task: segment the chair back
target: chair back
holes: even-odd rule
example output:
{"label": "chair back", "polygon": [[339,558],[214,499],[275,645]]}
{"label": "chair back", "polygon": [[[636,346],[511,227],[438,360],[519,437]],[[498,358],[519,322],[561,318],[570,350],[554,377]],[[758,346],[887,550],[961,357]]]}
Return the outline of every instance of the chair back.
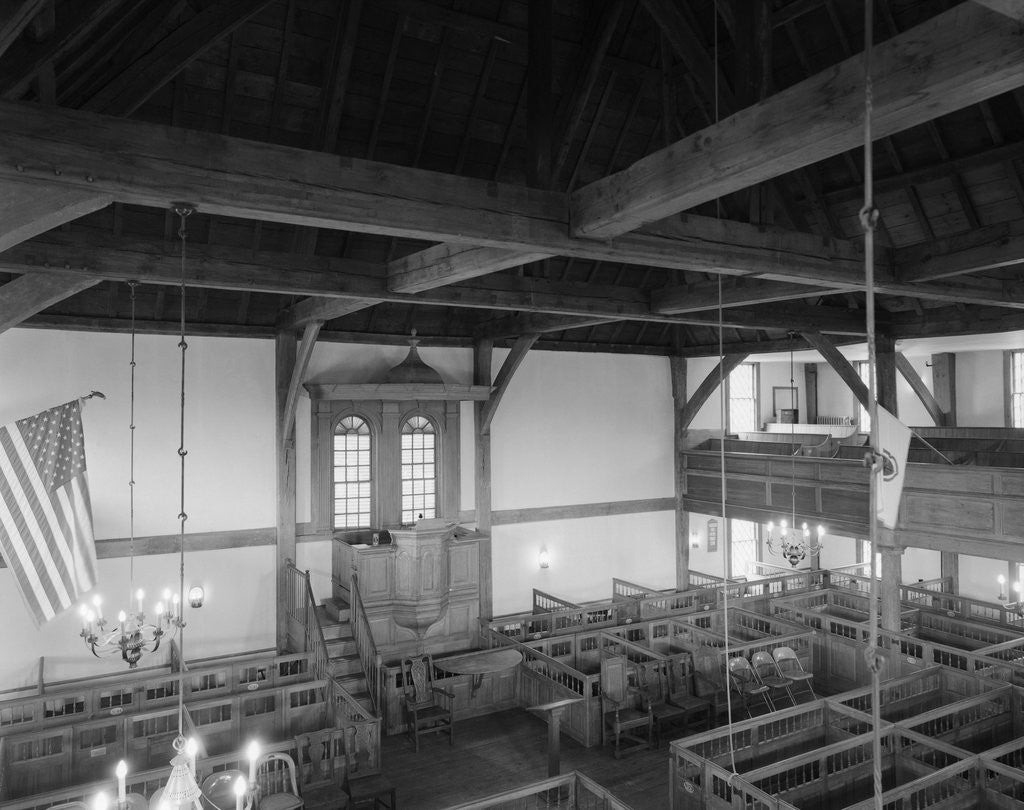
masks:
{"label": "chair back", "polygon": [[620,707],[628,701],[628,662],[624,656],[608,656],[601,659],[600,681],[602,696],[610,702]]}
{"label": "chair back", "polygon": [[310,789],[334,785],[340,788],[345,780],[347,764],[345,733],[342,729],[328,728],[302,734],[296,736],[296,767],[300,791],[304,794]]}
{"label": "chair back", "polygon": [[240,770],[234,769],[229,769],[211,773],[202,781],[201,788],[202,796],[208,806],[216,810],[234,810],[236,802],[234,791],[234,787],[238,778],[244,778],[244,774]]}
{"label": "chair back", "polygon": [[299,794],[294,760],[288,754],[281,752],[269,752],[261,755],[256,764],[256,774],[255,778],[258,797],[263,797],[278,793],[288,793],[298,796]]}
{"label": "chair back", "polygon": [[741,688],[746,685],[753,685],[757,683],[757,679],[749,661],[744,656],[737,656],[729,659],[728,666],[730,676],[739,684]]}
{"label": "chair back", "polygon": [[767,677],[779,677],[781,674],[775,660],[769,652],[765,651],[754,652],[751,658],[751,663],[754,671],[758,679],[763,681]]}
{"label": "chair back", "polygon": [[717,649],[701,646],[693,656],[694,671],[698,673],[711,684],[720,689],[724,689],[725,679]]}
{"label": "chair back", "polygon": [[774,660],[778,663],[788,659],[795,661],[799,664],[799,659],[793,649],[787,646],[782,646],[774,648],[773,652]]}
{"label": "chair back", "polygon": [[346,738],[345,742],[349,774],[349,778],[359,778],[378,774],[380,770],[381,759],[380,744],[380,737],[377,721],[355,722],[346,731]]}
{"label": "chair back", "polygon": [[428,705],[434,702],[434,696],[432,691],[434,666],[430,654],[425,654],[414,658],[407,658],[403,660],[404,686],[405,699],[409,703],[420,705]]}
{"label": "chair back", "polygon": [[636,665],[638,685],[646,705],[655,705],[664,703],[667,697],[666,670],[666,661],[655,661],[641,662]]}

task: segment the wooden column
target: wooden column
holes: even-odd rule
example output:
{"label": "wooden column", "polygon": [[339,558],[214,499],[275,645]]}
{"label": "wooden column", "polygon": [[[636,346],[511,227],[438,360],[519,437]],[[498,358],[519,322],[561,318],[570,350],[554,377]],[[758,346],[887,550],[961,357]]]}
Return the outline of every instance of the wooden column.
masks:
{"label": "wooden column", "polygon": [[896,380],[896,356],[894,339],[888,335],[878,334],[876,338],[876,398],[878,403],[894,415],[898,416]]}
{"label": "wooden column", "polygon": [[381,506],[382,526],[401,526],[401,466],[400,403],[396,402],[382,402],[382,422],[378,450],[380,476],[378,494]]}
{"label": "wooden column", "polygon": [[945,416],[944,426],[955,426],[957,422],[956,397],[956,355],[952,353],[939,353],[931,355],[932,377],[932,392]]}
{"label": "wooden column", "polygon": [[275,340],[276,424],[277,542],[276,644],[279,651],[285,651],[287,644],[287,614],[285,602],[286,562],[295,560],[296,536],[296,485],[294,420],[287,435],[285,429],[288,394],[295,367],[297,352],[297,337],[291,331],[276,334]]}
{"label": "wooden column", "polygon": [[815,424],[818,416],[818,384],[817,363],[804,363],[805,390],[805,416],[803,421],[810,424]]}
{"label": "wooden column", "polygon": [[952,582],[952,593],[959,593],[959,575],[958,554],[944,551],[940,553],[940,576],[945,577],[950,577]]}
{"label": "wooden column", "polygon": [[674,449],[673,461],[675,508],[675,549],[676,589],[685,591],[688,587],[690,556],[689,527],[689,513],[683,508],[683,500],[685,493],[685,471],[683,467],[683,452],[687,430],[680,417],[687,400],[687,363],[685,358],[677,356],[669,356],[673,403]]}
{"label": "wooden column", "polygon": [[[491,618],[493,614],[493,584],[491,524],[491,448],[489,432],[481,431],[487,403],[479,401],[474,403],[475,419],[474,433],[475,441],[475,504],[478,530],[482,536],[479,541],[479,614],[481,618]],[[474,345],[474,385],[490,385],[493,347],[493,341],[484,339]]]}
{"label": "wooden column", "polygon": [[880,609],[881,627],[887,630],[898,632],[900,628],[900,614],[901,608],[899,587],[902,583],[902,572],[901,557],[904,549],[893,546],[893,531],[879,528],[879,549],[881,556],[881,584]]}

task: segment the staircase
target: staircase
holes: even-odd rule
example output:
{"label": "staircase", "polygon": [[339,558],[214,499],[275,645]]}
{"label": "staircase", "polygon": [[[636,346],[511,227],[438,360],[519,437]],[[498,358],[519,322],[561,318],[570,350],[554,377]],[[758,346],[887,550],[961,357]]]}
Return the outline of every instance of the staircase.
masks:
{"label": "staircase", "polygon": [[330,662],[330,672],[341,685],[372,717],[375,713],[363,669],[356,648],[350,621],[350,609],[348,603],[339,598],[325,600],[315,609],[322,629]]}

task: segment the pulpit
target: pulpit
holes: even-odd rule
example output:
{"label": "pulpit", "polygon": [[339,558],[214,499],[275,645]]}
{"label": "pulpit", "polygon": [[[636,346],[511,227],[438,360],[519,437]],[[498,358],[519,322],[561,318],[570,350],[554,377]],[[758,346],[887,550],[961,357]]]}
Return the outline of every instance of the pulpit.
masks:
{"label": "pulpit", "polygon": [[349,587],[353,573],[357,573],[361,598],[378,650],[385,659],[396,659],[425,652],[439,654],[473,647],[476,642],[479,594],[478,534],[443,519],[418,520],[412,527],[389,529],[392,543],[385,545],[350,545],[336,540],[334,552],[336,594],[351,602]]}

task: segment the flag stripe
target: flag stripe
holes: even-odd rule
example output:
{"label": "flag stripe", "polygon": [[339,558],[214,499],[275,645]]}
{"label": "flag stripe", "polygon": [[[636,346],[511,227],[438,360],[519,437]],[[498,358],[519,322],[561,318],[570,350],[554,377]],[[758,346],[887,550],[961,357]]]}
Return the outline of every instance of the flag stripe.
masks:
{"label": "flag stripe", "polygon": [[[20,491],[22,514],[25,519],[29,533],[24,537],[26,541],[33,537],[36,541],[29,546],[40,572],[40,577],[45,585],[49,582],[48,593],[56,612],[70,605],[70,599],[65,588],[60,565],[54,553],[57,544],[56,535],[60,530],[49,496],[35,467],[27,457],[27,449],[19,431],[9,431],[2,439],[7,461],[17,476]],[[48,577],[41,576],[44,569]]]}
{"label": "flag stripe", "polygon": [[[0,453],[0,523],[5,530],[0,538],[4,555],[17,575],[16,580],[36,620],[52,618],[52,610],[47,609],[49,601],[42,583],[23,540],[26,534],[18,503],[11,488],[9,465]],[[0,433],[0,441],[7,432],[8,428],[1,428]]]}
{"label": "flag stripe", "polygon": [[0,428],[0,551],[7,560],[30,613],[37,622],[49,620],[72,604],[73,599],[94,586],[97,570],[86,471],[83,436],[79,401],[73,401]]}

